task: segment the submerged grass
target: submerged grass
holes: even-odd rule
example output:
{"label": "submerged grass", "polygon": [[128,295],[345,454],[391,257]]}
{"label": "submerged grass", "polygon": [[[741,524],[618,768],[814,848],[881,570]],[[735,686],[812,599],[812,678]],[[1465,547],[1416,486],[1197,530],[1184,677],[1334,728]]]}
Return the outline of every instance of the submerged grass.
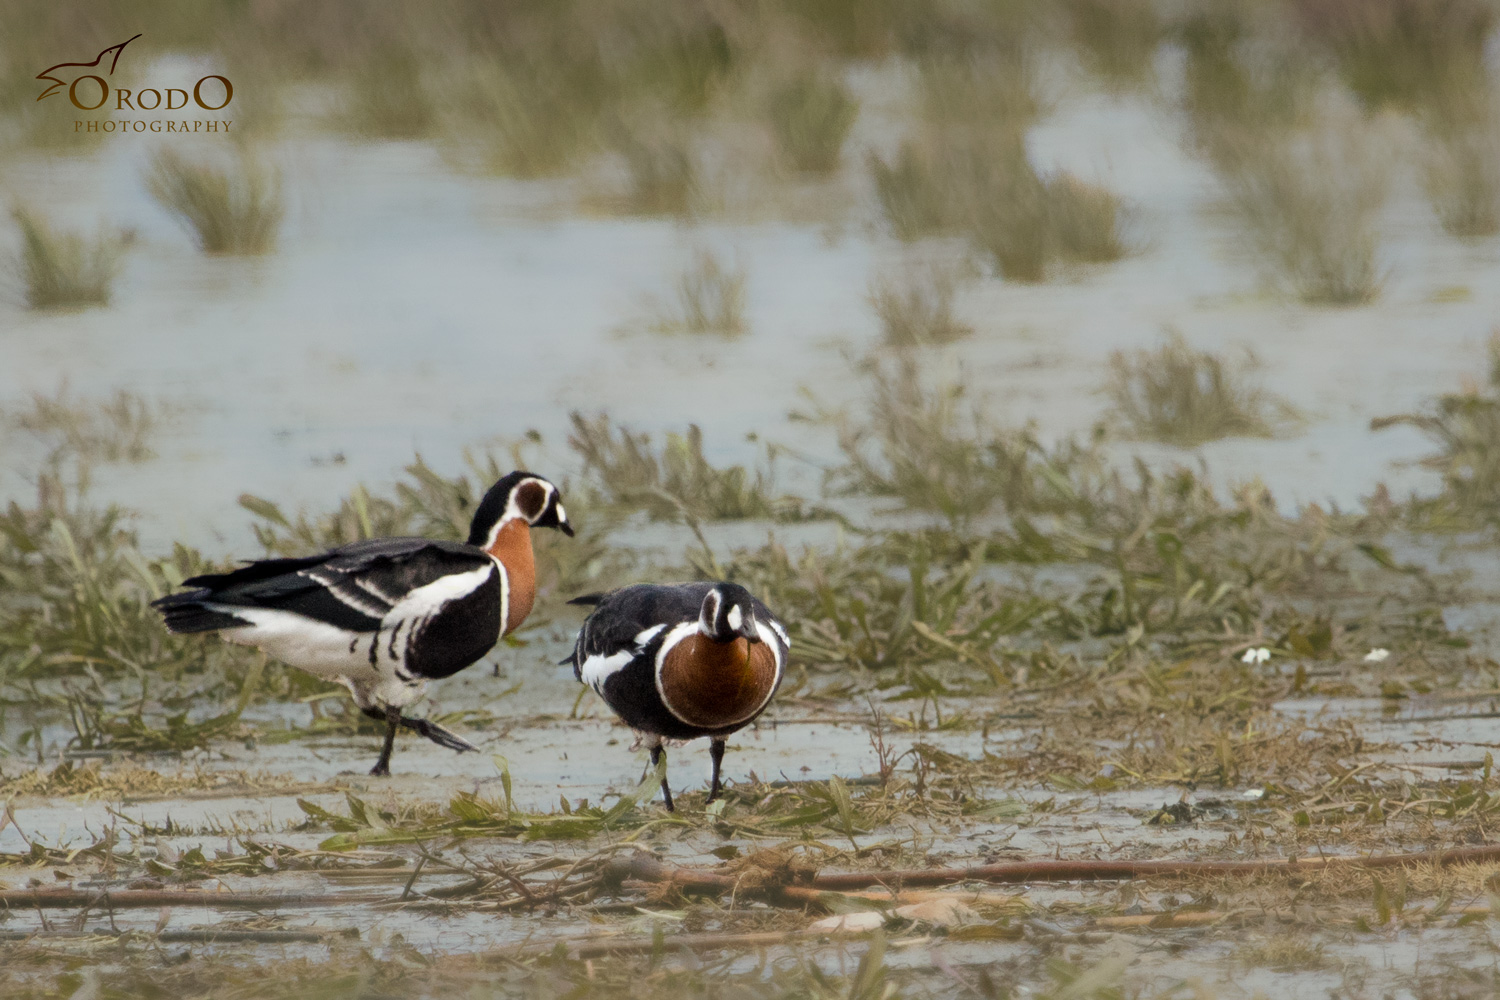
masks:
{"label": "submerged grass", "polygon": [[973,334],[973,328],[957,318],[952,310],[957,280],[953,274],[933,268],[916,274],[888,274],[875,279],[866,298],[880,320],[885,342],[895,347],[913,347],[924,344],[945,344]]}
{"label": "submerged grass", "polygon": [[1455,237],[1468,238],[1491,236],[1500,231],[1500,125],[1490,115],[1479,121],[1453,129],[1442,129],[1435,135],[1424,165],[1425,190],[1445,232]]}
{"label": "submerged grass", "polygon": [[1110,376],[1105,388],[1113,404],[1113,414],[1134,436],[1189,447],[1230,436],[1272,436],[1277,426],[1295,415],[1287,402],[1248,382],[1248,374],[1255,364],[1253,355],[1236,364],[1211,353],[1192,350],[1180,334],[1173,334],[1156,349],[1112,353],[1110,360]]}
{"label": "submerged grass", "polygon": [[1009,280],[1033,282],[1044,280],[1053,260],[1099,263],[1114,261],[1126,254],[1120,199],[1107,189],[1081,181],[1064,171],[1045,178],[1034,170],[1021,137],[990,132],[975,136],[955,130],[921,143],[904,143],[890,163],[872,156],[870,165],[883,215],[895,235],[907,241],[942,234],[965,235],[974,248],[990,258],[999,274]]}
{"label": "submerged grass", "polygon": [[149,442],[171,410],[123,389],[103,401],[92,403],[75,400],[64,385],[51,396],[33,392],[28,408],[3,414],[0,420],[45,442],[51,455],[85,463],[102,462],[140,462],[156,457]]}
{"label": "submerged grass", "polygon": [[813,72],[807,72],[796,76],[776,89],[768,103],[767,112],[779,152],[795,170],[818,174],[827,174],[837,169],[845,142],[858,114],[858,104],[845,85],[837,78]]}
{"label": "submerged grass", "polygon": [[1083,54],[1085,64],[1109,86],[1116,89],[1130,89],[1149,83],[1153,75],[1155,51],[1166,30],[1156,4],[1148,0],[1068,0],[1063,7],[1069,23],[1071,38]]}
{"label": "submerged grass", "polygon": [[656,520],[714,521],[753,518],[793,520],[803,517],[803,500],[775,493],[773,451],[765,465],[751,472],[743,466],[714,467],[704,455],[702,431],[691,424],[686,434],[668,433],[659,451],[653,447],[649,435],[614,426],[604,413],[592,419],[574,411],[569,446],[583,460],[583,474],[609,505],[628,510],[642,510]]}
{"label": "submerged grass", "polygon": [[1419,527],[1453,530],[1500,523],[1500,339],[1492,338],[1488,346],[1488,377],[1484,386],[1473,385],[1459,392],[1442,395],[1423,412],[1382,417],[1372,421],[1372,430],[1402,424],[1413,426],[1425,433],[1440,449],[1422,462],[1442,476],[1442,488],[1436,495],[1412,498],[1405,512]]}
{"label": "submerged grass", "polygon": [[1308,37],[1332,54],[1347,85],[1372,109],[1387,105],[1411,107],[1442,100],[1456,82],[1483,78],[1485,42],[1496,22],[1495,7],[1482,0],[1299,0],[1293,6]]}
{"label": "submerged grass", "polygon": [[31,213],[18,208],[12,213],[22,236],[21,251],[12,265],[20,279],[26,304],[30,309],[51,309],[104,305],[108,303],[112,284],[119,270],[124,241],[118,236],[101,232],[90,239],[78,234],[58,231]]}
{"label": "submerged grass", "polygon": [[271,252],[283,213],[278,176],[253,161],[249,153],[243,150],[225,166],[191,162],[173,151],[163,151],[155,156],[145,179],[148,192],[193,235],[200,249],[209,254],[255,255]]}
{"label": "submerged grass", "polygon": [[688,215],[692,209],[699,190],[699,166],[690,136],[685,131],[668,124],[647,128],[617,128],[614,145],[625,161],[629,176],[628,204],[631,210],[645,214]]}
{"label": "submerged grass", "polygon": [[659,308],[651,327],[659,332],[717,336],[729,338],[739,337],[747,332],[746,305],[746,273],[740,266],[723,264],[718,255],[707,249],[698,249],[692,260],[676,279],[676,307]]}
{"label": "submerged grass", "polygon": [[1220,156],[1232,201],[1278,281],[1307,303],[1342,306],[1357,305],[1373,300],[1380,288],[1378,222],[1389,190],[1386,162],[1356,125],[1328,128],[1316,134],[1269,142],[1265,136],[1243,135],[1233,142],[1234,152]]}
{"label": "submerged grass", "polygon": [[363,57],[353,71],[340,107],[339,124],[357,136],[381,139],[418,139],[426,137],[433,131],[438,119],[437,103],[431,92],[431,84],[424,71],[426,60],[409,48],[388,45],[374,50]]}

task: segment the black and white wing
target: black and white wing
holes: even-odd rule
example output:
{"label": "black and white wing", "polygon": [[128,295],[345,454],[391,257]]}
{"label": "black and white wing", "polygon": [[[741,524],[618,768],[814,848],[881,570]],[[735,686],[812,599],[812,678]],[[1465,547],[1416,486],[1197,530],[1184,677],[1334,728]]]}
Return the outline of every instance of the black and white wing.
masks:
{"label": "black and white wing", "polygon": [[258,561],[229,573],[198,576],[183,582],[192,589],[155,601],[171,632],[191,632],[275,626],[280,629],[328,627],[353,637],[386,632],[393,652],[403,627],[406,667],[423,676],[444,678],[484,655],[498,639],[503,615],[503,591],[497,566],[486,553],[468,546],[419,538],[386,538],[357,542],[315,557]]}
{"label": "black and white wing", "polygon": [[566,662],[573,663],[576,678],[603,696],[606,681],[638,658],[654,659],[656,649],[667,630],[678,623],[696,622],[703,597],[712,584],[687,584],[671,586],[642,584],[626,587],[604,595],[588,595],[569,602],[597,606],[579,631],[572,656]]}

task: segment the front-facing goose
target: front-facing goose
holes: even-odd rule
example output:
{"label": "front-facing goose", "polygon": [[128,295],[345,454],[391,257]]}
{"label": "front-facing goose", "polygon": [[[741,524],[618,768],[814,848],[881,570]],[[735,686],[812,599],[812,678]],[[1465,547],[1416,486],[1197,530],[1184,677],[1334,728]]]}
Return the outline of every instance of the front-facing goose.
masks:
{"label": "front-facing goose", "polygon": [[403,717],[400,709],[423,696],[428,679],[449,677],[483,657],[501,637],[517,628],[530,612],[536,591],[530,527],[552,527],[572,535],[556,486],[541,477],[518,470],[500,479],[487,493],[474,513],[467,544],[410,537],[368,539],[310,557],[261,560],[225,574],[202,575],[183,582],[192,589],[154,601],[172,633],[218,632],[228,641],[255,646],[288,664],[348,687],[361,711],[387,724],[384,745],[372,775],[387,775],[397,727],[405,726],[441,745],[460,751],[477,749],[459,736],[427,720]]}
{"label": "front-facing goose", "polygon": [[[605,594],[578,597],[569,603],[596,606],[580,630],[571,657],[577,679],[599,694],[620,718],[643,736],[650,748],[653,767],[662,758],[664,739],[711,738],[712,778],[708,801],[713,801],[721,792],[721,766],[728,736],[752,722],[764,710],[783,678],[790,642],[786,630],[769,609],[743,587],[730,582],[697,582],[671,585],[638,584]],[[674,809],[670,788],[665,778],[661,786],[666,809]]]}

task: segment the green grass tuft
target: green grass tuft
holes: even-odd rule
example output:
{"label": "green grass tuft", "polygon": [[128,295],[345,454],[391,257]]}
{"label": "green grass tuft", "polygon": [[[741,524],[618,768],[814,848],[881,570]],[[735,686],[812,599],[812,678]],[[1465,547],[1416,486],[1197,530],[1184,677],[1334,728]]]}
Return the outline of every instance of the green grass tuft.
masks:
{"label": "green grass tuft", "polygon": [[1069,0],[1063,5],[1073,42],[1082,52],[1085,64],[1113,89],[1126,90],[1148,83],[1154,75],[1154,55],[1164,33],[1164,26],[1154,0]]}
{"label": "green grass tuft", "polygon": [[224,167],[190,162],[172,150],[157,153],[145,178],[147,189],[160,205],[176,217],[195,238],[200,249],[209,254],[255,255],[271,252],[283,214],[279,178],[242,152]]}
{"label": "green grass tuft", "polygon": [[1440,450],[1422,463],[1440,474],[1443,485],[1437,495],[1413,499],[1408,514],[1417,526],[1430,529],[1469,529],[1477,526],[1500,524],[1500,337],[1492,337],[1488,346],[1489,367],[1487,384],[1440,396],[1425,412],[1395,415],[1372,420],[1372,430],[1399,424],[1415,426],[1437,444]]}
{"label": "green grass tuft", "polygon": [[746,305],[746,274],[740,267],[724,265],[712,251],[700,249],[676,280],[676,308],[662,311],[651,325],[659,332],[674,332],[737,338],[747,332]]}
{"label": "green grass tuft", "polygon": [[1348,86],[1372,109],[1388,105],[1410,107],[1441,100],[1455,82],[1483,78],[1485,43],[1496,23],[1496,8],[1485,0],[1298,0],[1294,6],[1306,34],[1332,54]]}
{"label": "green grass tuft", "polygon": [[838,168],[843,147],[858,114],[858,104],[845,85],[835,77],[807,71],[780,86],[772,95],[768,105],[768,114],[779,153],[795,170],[826,175]]}
{"label": "green grass tuft", "polygon": [[803,515],[801,500],[774,493],[774,470],[770,463],[751,472],[742,466],[715,467],[704,456],[702,431],[691,424],[686,434],[669,433],[658,452],[648,435],[613,425],[605,414],[590,419],[574,411],[568,446],[583,459],[585,478],[593,482],[607,504],[623,509],[644,511],[654,520],[714,521],[744,519],[799,520]]}
{"label": "green grass tuft", "polygon": [[91,240],[77,234],[58,231],[24,210],[18,209],[12,214],[22,235],[22,246],[14,265],[22,283],[27,307],[34,309],[49,309],[104,305],[109,301],[111,285],[119,270],[123,243],[121,239],[101,232]]}
{"label": "green grass tuft", "polygon": [[340,109],[340,125],[357,136],[382,139],[420,139],[430,134],[437,120],[437,107],[424,71],[424,60],[409,48],[386,46],[367,54],[351,74]]}
{"label": "green grass tuft", "polygon": [[1426,192],[1444,230],[1452,236],[1463,238],[1491,236],[1500,231],[1500,129],[1492,118],[1455,130],[1443,130],[1432,137],[1425,164],[1424,177]]}
{"label": "green grass tuft", "polygon": [[1109,380],[1105,388],[1113,403],[1112,418],[1125,425],[1133,436],[1188,447],[1231,436],[1273,436],[1277,422],[1295,416],[1290,405],[1260,388],[1247,384],[1247,372],[1255,364],[1252,357],[1239,364],[1227,362],[1214,354],[1191,349],[1180,334],[1174,334],[1155,349],[1130,352],[1116,351],[1111,355]]}
{"label": "green grass tuft", "polygon": [[972,335],[973,328],[954,317],[953,306],[956,282],[952,275],[932,269],[926,273],[905,277],[886,275],[873,282],[868,294],[868,301],[880,320],[886,343],[899,347],[947,343]]}
{"label": "green grass tuft", "polygon": [[1371,301],[1379,292],[1379,219],[1388,194],[1388,159],[1354,127],[1333,125],[1318,134],[1273,140],[1264,135],[1243,135],[1223,161],[1232,201],[1275,277],[1307,304],[1356,305]]}
{"label": "green grass tuft", "polygon": [[91,462],[141,462],[156,457],[149,442],[170,412],[166,407],[154,405],[135,393],[122,389],[100,403],[76,402],[64,387],[51,396],[33,392],[29,408],[0,414],[0,420],[36,437],[49,445],[50,462],[61,460]]}
{"label": "green grass tuft", "polygon": [[615,146],[625,160],[630,180],[628,202],[630,210],[644,214],[688,215],[699,191],[699,169],[691,138],[686,130],[668,124],[654,128],[618,129]]}

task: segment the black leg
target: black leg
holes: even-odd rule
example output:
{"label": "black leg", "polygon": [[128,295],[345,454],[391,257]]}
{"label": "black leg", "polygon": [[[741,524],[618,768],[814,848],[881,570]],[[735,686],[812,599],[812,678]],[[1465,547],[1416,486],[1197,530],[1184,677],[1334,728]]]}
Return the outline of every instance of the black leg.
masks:
{"label": "black leg", "polygon": [[[401,716],[399,708],[392,706],[388,706],[384,713],[387,729],[381,754],[377,762],[370,772],[371,776],[388,776],[390,772],[389,768],[390,758],[392,754],[396,731],[401,722]],[[368,714],[375,714],[374,710],[366,710]]]}
{"label": "black leg", "polygon": [[[670,812],[675,811],[672,796],[664,769],[663,772],[661,786],[665,809]],[[664,754],[664,749],[662,745],[658,744],[651,748],[650,755],[650,765],[654,771]]]}
{"label": "black leg", "polygon": [[414,731],[438,745],[461,752],[466,751],[478,751],[477,747],[444,727],[425,719],[415,719],[403,717],[400,721],[401,725]]}
{"label": "black leg", "polygon": [[712,776],[710,792],[706,801],[710,803],[716,800],[722,791],[721,776],[721,770],[722,762],[726,748],[726,741],[717,738],[711,739],[710,750],[712,765]]}

